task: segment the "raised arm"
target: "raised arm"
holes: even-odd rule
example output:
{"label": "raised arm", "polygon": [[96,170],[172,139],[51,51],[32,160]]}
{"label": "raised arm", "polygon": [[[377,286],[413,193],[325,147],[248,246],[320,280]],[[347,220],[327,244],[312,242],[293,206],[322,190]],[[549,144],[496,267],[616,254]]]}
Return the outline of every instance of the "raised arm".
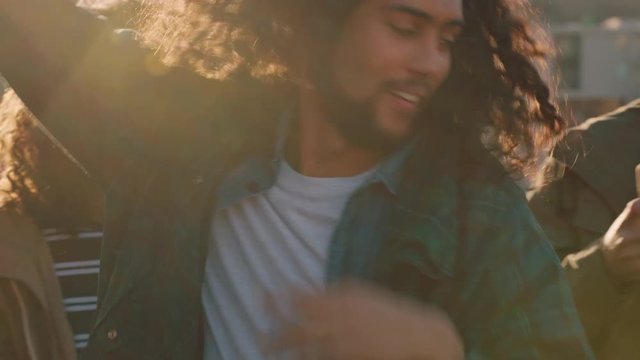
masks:
{"label": "raised arm", "polygon": [[[109,187],[117,174],[145,171],[145,167],[152,167],[170,161],[175,152],[171,143],[163,140],[168,132],[179,137],[175,129],[188,129],[190,121],[203,114],[202,108],[206,102],[205,94],[211,83],[185,71],[179,72],[161,68],[151,54],[140,49],[130,36],[117,35],[103,21],[63,0],[1,0],[0,8],[0,70],[21,98],[44,125],[94,177]],[[199,89],[190,93],[188,89]]]}

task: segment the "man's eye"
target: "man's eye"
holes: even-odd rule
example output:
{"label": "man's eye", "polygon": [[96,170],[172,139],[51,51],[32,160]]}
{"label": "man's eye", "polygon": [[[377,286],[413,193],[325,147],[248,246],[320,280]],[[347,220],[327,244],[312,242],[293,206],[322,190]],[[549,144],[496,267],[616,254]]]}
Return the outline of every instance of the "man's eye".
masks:
{"label": "man's eye", "polygon": [[403,26],[395,24],[389,24],[389,27],[396,33],[402,36],[407,37],[412,36],[418,33],[418,32],[417,28],[408,26]]}
{"label": "man's eye", "polygon": [[440,40],[440,44],[444,47],[451,49],[455,44],[456,43],[456,39],[450,38],[441,38]]}

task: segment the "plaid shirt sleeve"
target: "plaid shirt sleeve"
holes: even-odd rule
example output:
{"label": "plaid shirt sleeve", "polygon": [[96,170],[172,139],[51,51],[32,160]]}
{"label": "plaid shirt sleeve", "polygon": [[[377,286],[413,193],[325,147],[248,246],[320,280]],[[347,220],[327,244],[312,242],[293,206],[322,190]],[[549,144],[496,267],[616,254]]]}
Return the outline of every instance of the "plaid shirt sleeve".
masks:
{"label": "plaid shirt sleeve", "polygon": [[467,215],[466,231],[469,251],[468,281],[462,291],[464,302],[462,331],[465,341],[468,359],[592,359],[593,355],[579,320],[570,289],[560,264],[544,233],[535,220],[519,190],[513,189],[501,195],[502,201],[485,201],[470,202]]}

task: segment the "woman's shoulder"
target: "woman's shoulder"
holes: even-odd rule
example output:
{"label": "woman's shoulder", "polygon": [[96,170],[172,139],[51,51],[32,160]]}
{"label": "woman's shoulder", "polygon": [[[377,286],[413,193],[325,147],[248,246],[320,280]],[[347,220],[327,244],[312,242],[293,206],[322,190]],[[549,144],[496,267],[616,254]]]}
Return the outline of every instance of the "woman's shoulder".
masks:
{"label": "woman's shoulder", "polygon": [[[29,257],[39,253],[38,249],[41,245],[41,238],[39,230],[33,219],[26,215],[14,211],[6,210],[0,210],[0,262],[16,262],[16,258]],[[12,257],[11,261],[6,258]]]}

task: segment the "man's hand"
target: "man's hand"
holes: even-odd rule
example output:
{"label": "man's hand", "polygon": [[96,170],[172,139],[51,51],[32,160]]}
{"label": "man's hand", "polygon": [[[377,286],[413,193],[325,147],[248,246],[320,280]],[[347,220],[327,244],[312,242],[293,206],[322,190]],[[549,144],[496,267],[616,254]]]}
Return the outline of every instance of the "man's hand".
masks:
{"label": "man's hand", "polygon": [[299,319],[298,323],[285,325],[282,331],[271,345],[271,350],[277,353],[281,351],[290,351],[299,359],[462,359],[464,355],[462,342],[451,320],[441,311],[433,307],[402,298],[385,290],[358,283],[346,283],[329,289],[320,295],[300,296],[294,302]]}
{"label": "man's hand", "polygon": [[603,255],[605,262],[605,267],[615,283],[620,286],[626,286],[640,281],[640,199],[635,199],[627,204],[626,208],[613,223],[603,238]]}

